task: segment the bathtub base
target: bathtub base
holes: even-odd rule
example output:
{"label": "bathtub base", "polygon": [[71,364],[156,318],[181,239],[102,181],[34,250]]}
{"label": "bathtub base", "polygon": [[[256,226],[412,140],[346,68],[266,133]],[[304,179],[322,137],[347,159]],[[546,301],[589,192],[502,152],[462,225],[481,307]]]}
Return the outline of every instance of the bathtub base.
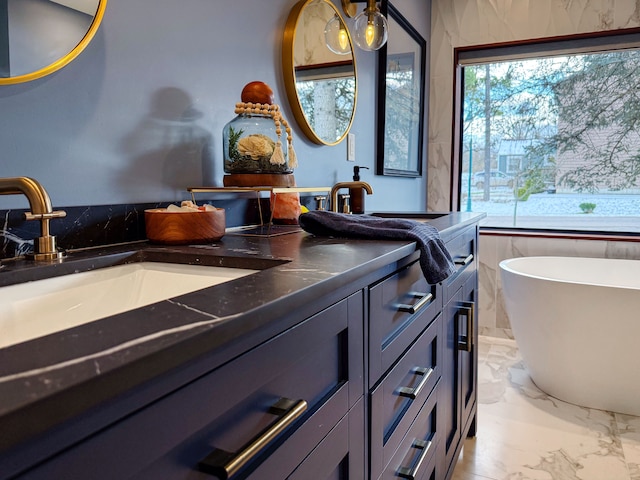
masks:
{"label": "bathtub base", "polygon": [[509,317],[514,336],[522,355],[524,363],[532,379],[540,389],[554,397],[577,405],[631,415],[640,416],[640,384],[637,380],[640,351],[637,340],[640,336],[640,324],[637,313],[640,309],[640,261],[565,257],[527,257],[502,261],[500,265],[506,311]]}

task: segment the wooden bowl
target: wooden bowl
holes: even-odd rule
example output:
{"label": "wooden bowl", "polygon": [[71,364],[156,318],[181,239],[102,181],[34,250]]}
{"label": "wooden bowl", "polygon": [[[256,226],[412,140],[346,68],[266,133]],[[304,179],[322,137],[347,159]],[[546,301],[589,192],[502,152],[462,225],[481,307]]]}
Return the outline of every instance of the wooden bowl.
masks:
{"label": "wooden bowl", "polygon": [[172,212],[165,209],[147,209],[145,213],[145,224],[147,238],[154,243],[174,245],[183,244],[196,244],[209,243],[221,239],[224,235],[226,226],[224,209],[218,209],[210,211],[186,212]]}

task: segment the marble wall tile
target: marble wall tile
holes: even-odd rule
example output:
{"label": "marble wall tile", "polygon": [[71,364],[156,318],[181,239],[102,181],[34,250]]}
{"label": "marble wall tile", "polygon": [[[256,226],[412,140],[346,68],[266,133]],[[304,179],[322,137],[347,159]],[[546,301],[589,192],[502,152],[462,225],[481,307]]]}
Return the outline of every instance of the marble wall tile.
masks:
{"label": "marble wall tile", "polygon": [[[439,75],[430,79],[430,91],[429,106],[431,111],[436,111],[440,112],[451,106],[451,101],[443,92],[451,91],[451,83],[452,81],[451,74],[447,75]],[[450,138],[451,123],[452,121],[451,117],[446,115],[429,116],[429,127],[428,138],[430,143],[448,142]],[[451,65],[451,59],[446,59],[445,65]],[[449,164],[450,160],[445,163]],[[439,167],[443,166],[438,164]]]}
{"label": "marble wall tile", "polygon": [[498,263],[496,257],[496,242],[491,241],[491,237],[481,236],[479,240],[479,255],[478,276],[480,288],[478,293],[479,322],[481,327],[490,328],[496,328],[496,282],[497,276],[496,269]]}
{"label": "marble wall tile", "polygon": [[450,189],[449,185],[450,177],[450,162],[448,157],[445,157],[445,153],[448,147],[446,144],[438,143],[430,143],[428,147],[428,156],[430,165],[438,165],[439,167],[435,168],[429,172],[428,181],[428,203],[430,211],[450,211]]}
{"label": "marble wall tile", "polygon": [[640,259],[640,242],[625,242],[614,241],[606,243],[604,257],[608,258]]}

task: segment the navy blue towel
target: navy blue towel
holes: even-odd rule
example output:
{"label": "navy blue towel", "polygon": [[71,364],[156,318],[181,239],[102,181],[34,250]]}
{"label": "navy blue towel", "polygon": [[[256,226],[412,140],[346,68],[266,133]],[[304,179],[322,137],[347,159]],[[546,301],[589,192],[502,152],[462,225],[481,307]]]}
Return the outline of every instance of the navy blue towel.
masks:
{"label": "navy blue towel", "polygon": [[306,231],[315,235],[387,240],[409,240],[417,242],[420,252],[420,265],[426,279],[431,285],[444,280],[457,270],[449,253],[444,244],[437,229],[430,225],[425,223],[407,219],[374,217],[369,215],[355,215],[338,213],[326,211],[310,211],[299,216],[299,224]]}

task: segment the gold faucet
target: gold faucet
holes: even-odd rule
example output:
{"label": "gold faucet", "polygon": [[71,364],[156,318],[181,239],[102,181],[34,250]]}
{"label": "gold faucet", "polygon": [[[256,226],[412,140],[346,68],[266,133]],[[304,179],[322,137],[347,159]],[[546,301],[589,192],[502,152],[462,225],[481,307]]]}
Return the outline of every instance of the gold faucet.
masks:
{"label": "gold faucet", "polygon": [[367,193],[369,195],[373,194],[373,190],[371,186],[367,183],[362,181],[351,181],[347,182],[341,182],[337,183],[332,187],[330,195],[330,205],[331,211],[336,212],[338,211],[338,206],[337,195],[339,190],[343,188],[360,188],[364,189]]}
{"label": "gold faucet", "polygon": [[31,211],[24,214],[27,220],[40,220],[41,224],[41,236],[34,239],[34,253],[29,257],[37,261],[41,261],[54,260],[62,257],[63,253],[57,250],[55,236],[50,235],[49,224],[50,219],[65,217],[66,211],[53,211],[49,196],[43,186],[37,181],[28,177],[14,177],[12,178],[0,178],[0,195],[24,194],[27,198],[29,202]]}

